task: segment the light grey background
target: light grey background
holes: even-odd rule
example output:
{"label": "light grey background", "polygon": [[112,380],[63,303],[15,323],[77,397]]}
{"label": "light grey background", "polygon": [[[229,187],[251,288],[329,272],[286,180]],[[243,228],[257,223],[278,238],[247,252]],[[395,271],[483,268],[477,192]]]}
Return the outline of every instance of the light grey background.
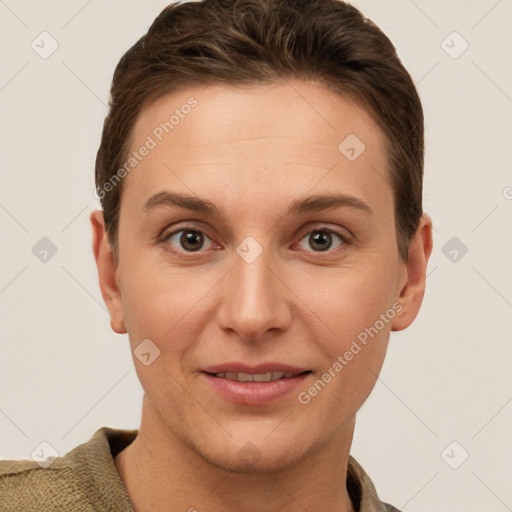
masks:
{"label": "light grey background", "polygon": [[[426,114],[426,144],[425,210],[434,218],[435,236],[424,305],[415,323],[407,331],[393,333],[384,367],[373,393],[359,412],[352,452],[372,478],[382,499],[408,512],[499,512],[512,509],[512,264],[512,65],[512,2],[491,0],[359,0],[352,2],[388,34],[418,86]],[[41,441],[47,441],[62,455],[89,438],[100,427],[139,428],[142,392],[132,364],[127,337],[113,334],[101,297],[91,247],[89,212],[99,205],[93,196],[93,169],[113,70],[121,55],[141,36],[168,1],[0,0],[1,69],[0,74],[1,158],[0,225],[2,241],[0,268],[0,433],[0,458],[28,458]],[[43,237],[48,237],[59,251],[44,264],[31,249]],[[39,35],[46,30],[59,45],[55,52],[44,60],[31,48],[33,40],[41,52],[50,49],[51,40]],[[450,467],[459,464],[466,451],[470,456],[457,470]],[[457,58],[452,58],[464,48],[465,40],[470,46]],[[460,242],[469,249],[463,256]]]}

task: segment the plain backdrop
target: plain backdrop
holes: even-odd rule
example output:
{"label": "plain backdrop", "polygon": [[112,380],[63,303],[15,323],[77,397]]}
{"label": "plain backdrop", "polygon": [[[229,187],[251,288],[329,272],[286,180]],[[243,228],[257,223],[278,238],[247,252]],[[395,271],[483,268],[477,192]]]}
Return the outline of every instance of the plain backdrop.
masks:
{"label": "plain backdrop", "polygon": [[[387,357],[375,390],[359,412],[352,452],[374,482],[381,498],[408,512],[499,512],[512,509],[512,264],[512,2],[508,0],[359,0],[352,2],[379,25],[395,44],[399,54],[416,83],[424,105],[426,121],[426,155],[424,207],[434,220],[434,242],[423,308],[414,324],[405,331],[392,334]],[[95,207],[93,172],[112,74],[121,55],[143,34],[168,1],[100,0],[1,0],[0,5],[1,68],[0,73],[0,150],[1,172],[0,207],[1,250],[0,271],[0,458],[28,458],[41,441],[47,441],[62,455],[90,438],[99,427],[139,428],[142,392],[133,367],[127,336],[113,334],[101,297],[91,247],[89,214]],[[50,249],[45,263],[37,257],[39,244]],[[42,58],[41,36],[47,53],[58,43],[54,53]]]}

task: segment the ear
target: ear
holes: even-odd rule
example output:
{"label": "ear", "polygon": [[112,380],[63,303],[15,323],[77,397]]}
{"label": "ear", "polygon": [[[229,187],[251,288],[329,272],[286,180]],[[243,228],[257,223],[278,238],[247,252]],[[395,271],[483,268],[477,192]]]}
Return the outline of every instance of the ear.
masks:
{"label": "ear", "polygon": [[404,263],[406,276],[404,284],[397,301],[402,307],[402,308],[393,320],[391,326],[393,331],[399,331],[408,327],[415,319],[420,309],[424,297],[427,265],[432,251],[433,242],[432,237],[432,221],[428,214],[423,213],[419,225],[409,244],[408,259],[407,263]]}
{"label": "ear", "polygon": [[119,334],[123,334],[127,333],[124,321],[120,290],[118,287],[116,278],[117,268],[108,239],[103,216],[103,211],[96,210],[91,213],[90,218],[93,234],[93,251],[98,271],[99,282],[103,299],[111,315],[111,327],[113,331]]}

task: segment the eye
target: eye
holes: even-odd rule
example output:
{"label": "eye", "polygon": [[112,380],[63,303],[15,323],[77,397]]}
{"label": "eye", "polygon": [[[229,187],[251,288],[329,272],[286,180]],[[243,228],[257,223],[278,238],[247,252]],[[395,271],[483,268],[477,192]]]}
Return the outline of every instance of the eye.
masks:
{"label": "eye", "polygon": [[319,228],[309,232],[306,236],[302,238],[298,245],[301,249],[308,250],[307,244],[316,252],[324,252],[332,249],[336,249],[346,243],[348,243],[347,237],[343,234],[334,230],[325,228]]}
{"label": "eye", "polygon": [[[308,232],[300,241],[297,245],[304,250],[310,250],[311,247],[314,252],[324,252],[336,249],[350,242],[348,236],[330,228],[321,227]],[[183,228],[163,236],[163,242],[181,251],[188,252],[197,252],[203,249],[210,249],[214,247],[214,243],[203,231],[192,228]]]}
{"label": "eye", "polygon": [[[203,248],[209,249],[214,245],[210,238],[201,231],[196,229],[181,229],[165,236],[164,241],[169,244],[174,246],[179,245],[178,249],[188,252],[196,252]],[[204,247],[206,243],[207,247]]]}

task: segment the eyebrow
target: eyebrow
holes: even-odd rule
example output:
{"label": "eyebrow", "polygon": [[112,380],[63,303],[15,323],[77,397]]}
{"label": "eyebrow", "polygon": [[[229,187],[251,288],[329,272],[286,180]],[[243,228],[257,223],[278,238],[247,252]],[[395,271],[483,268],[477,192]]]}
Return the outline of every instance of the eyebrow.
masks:
{"label": "eyebrow", "polygon": [[[353,196],[340,193],[333,194],[321,194],[313,195],[293,201],[290,205],[285,215],[300,214],[344,207],[348,207],[371,214],[372,210],[364,201]],[[162,191],[150,197],[145,203],[143,207],[144,212],[148,212],[160,206],[176,207],[196,212],[223,218],[221,211],[210,201],[194,196],[166,191]]]}

